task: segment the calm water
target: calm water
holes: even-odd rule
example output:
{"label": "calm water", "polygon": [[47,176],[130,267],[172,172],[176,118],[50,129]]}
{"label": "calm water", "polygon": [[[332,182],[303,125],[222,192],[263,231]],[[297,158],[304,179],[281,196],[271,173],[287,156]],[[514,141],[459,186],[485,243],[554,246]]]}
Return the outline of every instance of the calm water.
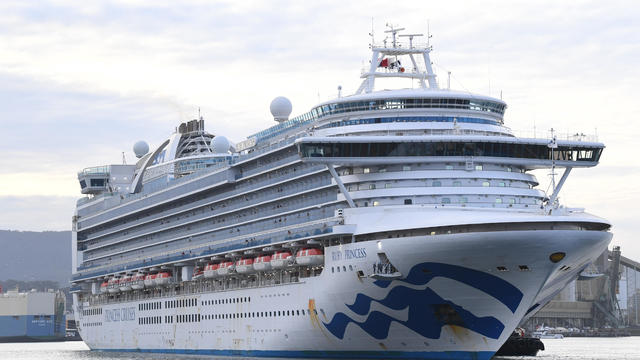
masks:
{"label": "calm water", "polygon": [[[546,350],[542,352],[536,357],[504,357],[499,359],[533,359],[548,360],[552,359],[601,360],[626,359],[640,360],[640,337],[627,337],[623,338],[581,338],[547,339],[543,340]],[[81,359],[94,360],[104,360],[127,359],[145,360],[208,359],[213,357],[197,356],[150,354],[124,353],[112,353],[90,352],[83,342],[61,342],[59,343],[34,343],[0,344],[0,360],[29,360],[33,359],[62,360],[77,360]],[[243,358],[218,357],[227,360],[231,359],[238,360]]]}

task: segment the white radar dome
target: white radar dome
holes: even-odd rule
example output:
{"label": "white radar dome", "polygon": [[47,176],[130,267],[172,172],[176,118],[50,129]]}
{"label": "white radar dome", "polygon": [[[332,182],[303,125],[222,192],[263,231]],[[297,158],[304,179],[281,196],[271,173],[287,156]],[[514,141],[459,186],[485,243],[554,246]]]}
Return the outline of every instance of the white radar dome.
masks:
{"label": "white radar dome", "polygon": [[139,141],[134,144],[133,149],[134,152],[137,158],[141,158],[149,152],[149,145],[144,141]]}
{"label": "white radar dome", "polygon": [[228,139],[226,137],[222,136],[215,136],[211,141],[211,148],[214,154],[215,153],[228,153],[228,152],[230,148],[230,143]]}
{"label": "white radar dome", "polygon": [[292,111],[292,104],[290,100],[282,96],[280,96],[273,99],[270,105],[270,110],[273,116],[276,121],[281,122],[287,120]]}

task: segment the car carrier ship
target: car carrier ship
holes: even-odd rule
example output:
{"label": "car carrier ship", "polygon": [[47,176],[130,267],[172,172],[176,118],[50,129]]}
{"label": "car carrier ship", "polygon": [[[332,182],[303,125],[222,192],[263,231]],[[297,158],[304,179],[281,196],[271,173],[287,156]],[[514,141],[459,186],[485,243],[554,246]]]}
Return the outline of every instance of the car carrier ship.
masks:
{"label": "car carrier ship", "polygon": [[61,291],[35,291],[21,292],[14,290],[3,292],[0,285],[0,342],[27,342],[60,341],[67,340],[66,334],[65,297]]}
{"label": "car carrier ship", "polygon": [[[305,113],[290,119],[291,101],[279,96],[270,105],[276,124],[237,143],[205,131],[203,118],[181,124],[173,134],[152,150],[143,140],[134,145],[137,163],[86,168],[78,174],[82,194],[73,216],[73,307],[82,338],[93,350],[283,357],[490,359],[521,321],[535,313],[603,251],[611,240],[610,223],[576,208],[561,206],[558,195],[572,169],[597,166],[605,145],[585,136],[538,138],[517,137],[504,123],[505,102],[496,98],[439,87],[430,59],[431,45],[419,43],[420,34],[402,35],[399,28],[391,28],[383,44],[371,43],[371,61],[355,94],[320,103]],[[560,175],[549,192],[541,191],[532,170],[549,169]],[[375,83],[387,78],[402,79],[417,86],[408,89],[376,90]]]}

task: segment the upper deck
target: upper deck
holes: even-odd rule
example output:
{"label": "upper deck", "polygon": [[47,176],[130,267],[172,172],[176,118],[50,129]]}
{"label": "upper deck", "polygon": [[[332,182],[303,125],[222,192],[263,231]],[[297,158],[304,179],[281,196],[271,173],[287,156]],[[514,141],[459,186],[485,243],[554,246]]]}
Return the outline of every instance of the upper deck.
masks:
{"label": "upper deck", "polygon": [[[79,202],[73,224],[77,257],[73,265],[79,276],[96,278],[119,271],[148,270],[153,266],[166,266],[247,251],[260,251],[291,242],[324,239],[328,242],[353,234],[337,232],[334,226],[343,220],[338,214],[345,208],[416,206],[435,209],[457,207],[480,211],[499,209],[505,213],[543,213],[548,205],[557,208],[557,194],[572,167],[595,166],[605,145],[576,135],[540,138],[518,137],[504,124],[505,102],[492,97],[439,88],[429,60],[430,47],[403,46],[395,40],[392,46],[374,47],[370,70],[363,73],[363,83],[355,94],[320,103],[304,114],[289,119],[291,104],[283,114],[280,99],[273,114],[277,124],[250,136],[243,142],[233,144],[224,138],[205,132],[202,119],[183,124],[157,148],[133,147],[139,159],[135,165],[112,165],[79,172],[79,180],[97,179],[86,192],[91,195]],[[563,178],[550,194],[535,188],[539,183],[529,169],[566,167]],[[418,84],[418,88],[375,91],[374,86],[376,78],[410,78]]]}

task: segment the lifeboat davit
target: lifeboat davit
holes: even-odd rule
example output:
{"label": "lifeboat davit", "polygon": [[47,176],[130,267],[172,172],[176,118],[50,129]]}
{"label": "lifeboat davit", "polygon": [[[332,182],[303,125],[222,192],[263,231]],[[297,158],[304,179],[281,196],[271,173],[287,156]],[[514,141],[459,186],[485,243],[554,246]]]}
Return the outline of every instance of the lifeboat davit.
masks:
{"label": "lifeboat davit", "polygon": [[126,291],[130,291],[132,290],[131,283],[131,277],[129,276],[125,276],[127,277],[123,277],[119,282],[119,287],[120,291],[124,292]]}
{"label": "lifeboat davit", "polygon": [[131,288],[134,290],[138,290],[143,289],[145,285],[144,284],[145,275],[143,274],[138,273],[132,277],[131,280]]}
{"label": "lifeboat davit", "polygon": [[198,280],[204,277],[204,271],[200,268],[195,268],[192,278],[192,280]]}
{"label": "lifeboat davit", "polygon": [[270,264],[273,269],[278,269],[283,268],[289,265],[290,265],[291,255],[292,257],[291,252],[287,251],[283,252],[277,252],[271,257]]}
{"label": "lifeboat davit", "polygon": [[120,291],[119,286],[119,279],[115,278],[111,278],[108,282],[108,292],[111,293],[116,293]]}
{"label": "lifeboat davit", "polygon": [[235,271],[235,265],[233,262],[227,261],[228,262],[223,262],[219,264],[218,269],[217,268],[218,275],[222,276],[230,274],[234,269]]}
{"label": "lifeboat davit", "polygon": [[207,278],[213,278],[219,275],[217,271],[218,269],[218,264],[209,264],[205,266],[204,273],[204,277]]}
{"label": "lifeboat davit", "polygon": [[153,287],[156,285],[155,282],[156,274],[149,274],[145,276],[144,282],[144,286],[148,288]]}
{"label": "lifeboat davit", "polygon": [[154,280],[156,285],[165,285],[169,283],[171,279],[171,274],[168,272],[164,271],[157,274],[155,280]]}
{"label": "lifeboat davit", "polygon": [[254,262],[253,258],[243,258],[245,259],[241,259],[236,262],[236,271],[239,273],[244,274],[254,272],[253,264]]}
{"label": "lifeboat davit", "polygon": [[303,249],[298,251],[296,255],[296,263],[300,265],[320,265],[324,263],[324,257],[323,253],[320,249],[314,248],[307,249]]}
{"label": "lifeboat davit", "polygon": [[271,266],[270,262],[271,260],[271,256],[267,255],[263,255],[255,258],[253,264],[254,269],[257,271],[267,271],[271,269]]}
{"label": "lifeboat davit", "polygon": [[109,286],[108,282],[104,281],[106,282],[103,282],[100,286],[100,293],[106,293],[108,290],[108,284]]}

